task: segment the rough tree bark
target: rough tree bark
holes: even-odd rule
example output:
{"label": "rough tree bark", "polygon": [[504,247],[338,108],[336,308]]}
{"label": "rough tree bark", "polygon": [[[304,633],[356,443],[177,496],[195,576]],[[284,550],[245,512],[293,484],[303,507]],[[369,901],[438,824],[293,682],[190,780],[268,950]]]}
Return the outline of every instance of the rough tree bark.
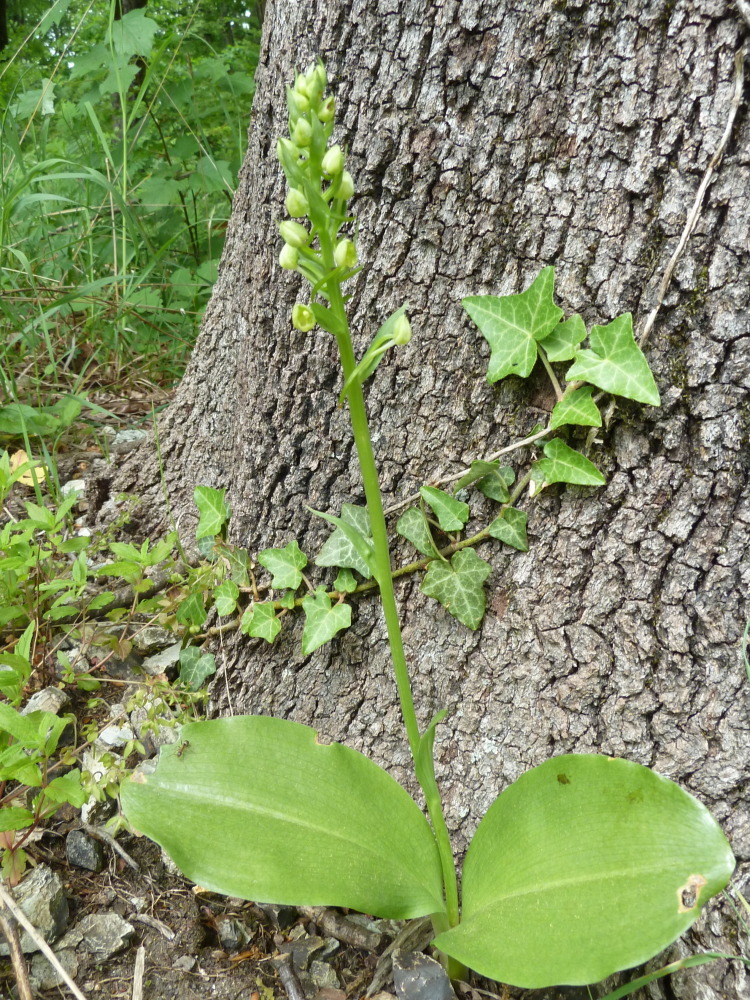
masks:
{"label": "rough tree bark", "polygon": [[[749,32],[737,6],[725,0],[515,0],[401,0],[268,0],[250,138],[218,283],[188,372],[160,426],[162,463],[173,509],[188,532],[194,485],[227,486],[233,510],[231,539],[253,551],[295,538],[313,555],[327,532],[304,505],[337,512],[342,502],[362,502],[345,413],[336,409],[338,372],[331,338],[292,332],[288,315],[300,282],[276,266],[284,189],[273,146],[285,125],[284,84],[319,53],[327,64],[339,107],[337,139],[349,147],[364,271],[353,288],[353,325],[363,346],[387,313],[408,299],[415,335],[410,345],[381,364],[368,392],[386,503],[527,433],[554,402],[542,371],[529,385],[510,380],[493,387],[483,381],[488,347],[459,307],[463,294],[519,292],[544,265],[556,264],[558,300],[566,311],[603,324],[627,309],[644,321],[730,111],[736,54]],[[750,586],[750,487],[748,483],[750,410],[750,125],[744,103],[697,227],[678,266],[646,349],[664,399],[661,410],[620,403],[591,455],[609,477],[604,489],[552,489],[530,507],[530,553],[521,555],[487,544],[480,553],[493,562],[485,623],[473,634],[421,594],[414,577],[399,585],[405,640],[423,723],[441,706],[451,709],[437,744],[438,769],[456,842],[462,848],[494,796],[525,769],[552,754],[588,750],[632,758],[676,779],[705,802],[725,826],[746,877],[750,858],[750,714],[740,644]],[[354,626],[341,640],[304,659],[295,629],[271,649],[259,641],[224,641],[214,696],[215,711],[256,712],[293,717],[363,750],[411,782],[383,628],[375,602],[362,600]],[[683,972],[669,987],[680,1000],[749,995],[744,968],[725,964]],[[150,497],[143,526],[152,529],[164,515],[156,460],[146,451],[113,484]],[[709,947],[738,948],[735,916],[720,903],[676,953]]]}

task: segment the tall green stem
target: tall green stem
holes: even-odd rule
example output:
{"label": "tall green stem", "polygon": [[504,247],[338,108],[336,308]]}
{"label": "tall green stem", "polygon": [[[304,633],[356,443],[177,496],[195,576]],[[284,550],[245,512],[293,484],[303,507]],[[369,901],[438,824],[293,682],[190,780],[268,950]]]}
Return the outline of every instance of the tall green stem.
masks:
{"label": "tall green stem", "polygon": [[[379,586],[403,719],[412,756],[416,765],[420,735],[403,644],[392,576],[387,531],[377,469],[374,458],[362,387],[358,379],[353,379],[348,392],[351,424],[365,491],[375,553],[375,576]],[[434,768],[430,757],[428,780],[420,780],[437,843],[441,864],[449,925],[454,927],[459,921],[458,887],[452,848],[434,775]],[[326,286],[330,307],[342,324],[337,339],[344,379],[348,380],[356,365],[344,302],[339,283],[334,279]],[[328,233],[320,232],[320,242],[324,267],[331,272],[335,269],[332,239]]]}

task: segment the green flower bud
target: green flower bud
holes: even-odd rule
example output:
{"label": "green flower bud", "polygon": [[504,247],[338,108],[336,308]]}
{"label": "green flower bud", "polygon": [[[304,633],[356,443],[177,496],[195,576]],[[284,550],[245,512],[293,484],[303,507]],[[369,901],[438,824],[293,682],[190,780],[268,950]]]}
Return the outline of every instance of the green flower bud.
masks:
{"label": "green flower bud", "polygon": [[300,117],[295,124],[292,134],[293,142],[299,147],[309,147],[312,136],[312,128],[309,122],[306,118]]}
{"label": "green flower bud", "polygon": [[354,184],[352,176],[349,171],[344,170],[341,175],[336,197],[348,200],[354,193]]}
{"label": "green flower bud", "polygon": [[331,96],[324,100],[317,111],[317,118],[323,123],[327,123],[333,120],[335,112],[335,99]]}
{"label": "green flower bud", "polygon": [[321,91],[325,90],[328,82],[326,70],[322,62],[319,60],[311,70],[314,74]]}
{"label": "green flower bud", "polygon": [[344,168],[344,155],[339,145],[332,145],[323,158],[322,164],[322,168],[325,173],[330,176],[334,176],[342,172]]}
{"label": "green flower bud", "polygon": [[291,141],[285,138],[281,138],[277,142],[276,150],[278,159],[282,162],[284,155],[293,160],[299,159],[300,151],[298,147]]}
{"label": "green flower bud", "polygon": [[345,238],[340,241],[336,246],[334,252],[334,258],[337,266],[351,268],[357,265],[357,256],[355,244],[350,240]]}
{"label": "green flower bud", "polygon": [[306,246],[309,240],[309,234],[303,225],[289,220],[279,223],[279,231],[286,244],[297,249]]}
{"label": "green flower bud", "polygon": [[285,201],[285,205],[287,210],[292,217],[306,217],[309,211],[309,204],[303,192],[292,187],[288,192]]}
{"label": "green flower bud", "polygon": [[309,110],[310,104],[308,97],[300,93],[296,90],[291,90],[289,96],[289,103],[294,106],[294,107],[299,114],[303,114]]}
{"label": "green flower bud", "polygon": [[316,321],[313,313],[309,306],[297,302],[293,308],[292,313],[292,324],[294,328],[301,332],[308,332],[315,327]]}
{"label": "green flower bud", "polygon": [[297,74],[294,89],[297,94],[309,99],[310,95],[310,89],[308,80],[305,74]]}
{"label": "green flower bud", "polygon": [[402,314],[395,322],[392,337],[393,343],[397,345],[403,345],[408,344],[412,336],[412,329],[409,321],[406,315]]}
{"label": "green flower bud", "polygon": [[296,270],[299,262],[299,254],[297,249],[285,243],[279,257],[279,263],[282,268],[292,270]]}

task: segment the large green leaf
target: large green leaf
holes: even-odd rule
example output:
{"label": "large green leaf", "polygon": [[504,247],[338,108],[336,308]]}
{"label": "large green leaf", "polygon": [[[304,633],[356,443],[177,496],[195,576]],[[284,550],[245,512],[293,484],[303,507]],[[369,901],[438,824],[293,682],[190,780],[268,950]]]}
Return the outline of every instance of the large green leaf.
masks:
{"label": "large green leaf", "polygon": [[196,531],[196,538],[199,539],[220,534],[230,516],[231,510],[224,500],[226,489],[216,489],[204,486],[197,486],[194,491],[194,500],[199,510],[199,522]]}
{"label": "large green leaf", "polygon": [[467,297],[462,300],[463,306],[490,345],[491,353],[487,376],[488,382],[493,383],[510,374],[528,377],[537,359],[537,342],[548,336],[561,320],[564,312],[554,304],[553,296],[554,282],[554,268],[550,266],[543,269],[529,288],[519,294],[500,297],[488,295]]}
{"label": "large green leaf", "polygon": [[575,362],[566,375],[567,381],[582,380],[591,383],[608,392],[655,406],[660,405],[659,392],[646,359],[634,339],[631,313],[624,313],[605,326],[593,326],[589,334],[590,349],[578,351],[575,356]]}
{"label": "large green leaf", "polygon": [[727,884],[735,862],[723,833],[704,806],[677,785],[636,763],[595,755],[567,755],[551,759],[523,775],[497,798],[480,824],[467,854],[463,876],[463,923],[436,938],[437,947],[486,976],[520,987],[541,988],[556,984],[578,985],[598,981],[620,970],[641,964],[670,944],[695,921],[704,903]]}
{"label": "large green leaf", "polygon": [[436,599],[455,617],[472,630],[477,629],[481,623],[485,609],[484,583],[491,571],[491,566],[479,557],[472,548],[466,548],[455,553],[450,562],[436,559],[430,563],[420,589],[426,594]]}
{"label": "large green leaf", "polygon": [[399,920],[443,911],[440,866],[435,840],[424,815],[402,787],[382,769],[358,752],[336,743],[318,744],[314,729],[288,721],[256,716],[239,716],[184,725],[181,744],[162,749],[155,774],[137,774],[123,784],[121,795],[125,815],[133,826],[164,847],[187,877],[211,890],[256,901],[303,905],[336,905]]}

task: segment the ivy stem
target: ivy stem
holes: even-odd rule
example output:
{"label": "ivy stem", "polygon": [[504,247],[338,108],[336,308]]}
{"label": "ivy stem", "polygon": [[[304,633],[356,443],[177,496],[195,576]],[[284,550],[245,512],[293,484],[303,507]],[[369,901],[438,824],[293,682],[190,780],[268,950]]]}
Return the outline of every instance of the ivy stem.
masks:
{"label": "ivy stem", "polygon": [[[420,741],[420,733],[407,666],[394,590],[387,531],[377,469],[373,452],[362,385],[355,377],[350,384],[347,395],[352,429],[360,467],[370,521],[375,557],[374,575],[379,586],[403,720],[412,757],[416,765]],[[435,787],[434,764],[430,755],[431,781],[420,781],[437,844],[441,867],[449,926],[456,926],[459,921],[458,887],[452,847],[439,795],[430,794],[429,784]],[[336,338],[345,382],[357,367],[340,282],[333,279],[326,286],[330,307],[340,325]],[[330,272],[334,270],[333,239],[329,233],[321,231],[319,237],[324,268]]]}

